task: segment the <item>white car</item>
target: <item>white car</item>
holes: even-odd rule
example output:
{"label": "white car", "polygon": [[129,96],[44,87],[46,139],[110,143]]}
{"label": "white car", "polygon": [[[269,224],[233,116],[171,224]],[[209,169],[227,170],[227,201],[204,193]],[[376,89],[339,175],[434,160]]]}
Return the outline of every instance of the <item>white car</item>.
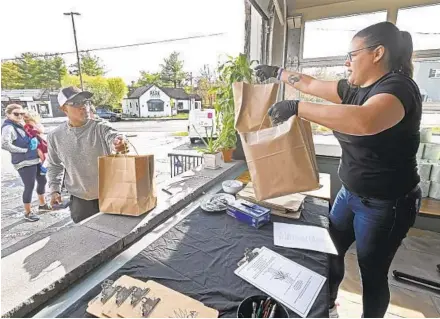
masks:
{"label": "white car", "polygon": [[200,137],[205,138],[209,138],[211,134],[212,129],[214,139],[217,137],[217,131],[215,115],[215,109],[208,109],[202,110],[196,109],[189,112],[189,116],[188,133],[191,143],[194,144],[196,140],[200,139]]}

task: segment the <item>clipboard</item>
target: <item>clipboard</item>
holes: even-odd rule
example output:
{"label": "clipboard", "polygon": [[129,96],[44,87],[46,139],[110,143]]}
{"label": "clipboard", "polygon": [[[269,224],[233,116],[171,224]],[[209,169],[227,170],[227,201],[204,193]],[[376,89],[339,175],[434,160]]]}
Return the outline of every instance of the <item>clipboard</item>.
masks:
{"label": "clipboard", "polygon": [[306,317],[317,298],[323,286],[326,281],[325,277],[263,246],[252,250],[246,250],[244,258],[239,261],[238,267],[234,272],[235,274],[251,284],[287,307],[302,317]]}

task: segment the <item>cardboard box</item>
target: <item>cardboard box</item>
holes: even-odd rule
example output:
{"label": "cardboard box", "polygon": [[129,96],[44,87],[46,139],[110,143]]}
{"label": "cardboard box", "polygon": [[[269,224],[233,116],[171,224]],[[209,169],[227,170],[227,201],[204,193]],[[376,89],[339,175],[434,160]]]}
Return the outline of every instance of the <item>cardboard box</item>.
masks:
{"label": "cardboard box", "polygon": [[261,206],[251,202],[242,199],[238,199],[232,204],[227,206],[227,214],[235,218],[240,221],[245,223],[255,228],[259,228],[266,224],[270,221],[270,209]]}

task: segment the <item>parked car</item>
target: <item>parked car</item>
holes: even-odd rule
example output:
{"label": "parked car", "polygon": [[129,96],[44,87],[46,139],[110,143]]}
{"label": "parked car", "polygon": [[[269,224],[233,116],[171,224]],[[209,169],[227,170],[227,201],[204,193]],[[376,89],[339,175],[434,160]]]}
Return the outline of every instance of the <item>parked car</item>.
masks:
{"label": "parked car", "polygon": [[108,110],[104,108],[97,108],[96,111],[96,115],[103,119],[107,119],[111,122],[113,122],[120,121],[122,118],[122,114],[120,113],[116,113]]}

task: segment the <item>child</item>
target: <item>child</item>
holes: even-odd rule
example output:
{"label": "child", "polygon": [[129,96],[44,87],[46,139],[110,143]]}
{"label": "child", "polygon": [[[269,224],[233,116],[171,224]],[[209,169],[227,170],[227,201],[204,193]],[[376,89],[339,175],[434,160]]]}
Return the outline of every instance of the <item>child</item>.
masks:
{"label": "child", "polygon": [[41,161],[40,166],[40,174],[45,176],[47,169],[43,165],[45,161],[47,152],[47,143],[41,136],[44,132],[44,128],[39,122],[39,117],[28,112],[25,112],[24,119],[25,123],[24,128],[26,132],[30,138],[37,138],[38,144],[37,150]]}

